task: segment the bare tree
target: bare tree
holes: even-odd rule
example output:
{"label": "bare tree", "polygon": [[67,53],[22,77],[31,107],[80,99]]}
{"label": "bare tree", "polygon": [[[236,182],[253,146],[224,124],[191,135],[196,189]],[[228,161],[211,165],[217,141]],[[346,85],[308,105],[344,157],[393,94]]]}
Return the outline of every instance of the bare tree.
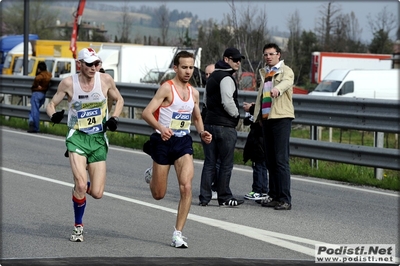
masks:
{"label": "bare tree", "polygon": [[238,35],[239,29],[239,28],[237,16],[237,11],[236,9],[234,0],[232,0],[230,4],[229,3],[231,10],[231,15],[228,14],[226,17],[228,23],[228,27],[229,25],[233,31],[234,41],[236,47],[240,49],[243,42],[241,39],[241,37],[239,33]]}
{"label": "bare tree", "polygon": [[262,49],[267,41],[268,34],[267,25],[267,15],[266,11],[248,6],[238,11],[233,0],[230,4],[231,9],[229,14],[224,14],[224,18],[220,24],[211,19],[202,23],[199,27],[197,45],[203,48],[202,55],[202,67],[210,63],[214,63],[221,58],[224,50],[229,47],[237,47],[246,58],[241,64],[242,68],[238,73],[239,78],[242,70],[255,73],[264,64],[262,53]]}
{"label": "bare tree", "polygon": [[324,50],[329,52],[332,48],[331,43],[331,35],[334,29],[335,17],[339,15],[341,10],[340,7],[335,6],[333,2],[329,2],[325,5],[321,6],[321,8],[319,12],[321,16],[319,17],[319,21],[317,22],[317,26],[315,30],[316,31]]}
{"label": "bare tree", "polygon": [[348,36],[351,40],[356,41],[360,41],[361,37],[361,32],[362,34],[363,29],[359,27],[359,24],[354,12],[352,11],[349,16],[349,31]]}
{"label": "bare tree", "polygon": [[288,61],[288,65],[290,65],[294,71],[296,75],[296,84],[300,76],[300,73],[302,69],[302,64],[299,64],[300,60],[301,52],[301,21],[299,13],[297,9],[296,10],[289,18],[288,21],[288,26],[290,34],[288,45],[288,52],[289,50],[288,57],[286,58]]}
{"label": "bare tree", "polygon": [[199,28],[198,38],[197,43],[199,47],[202,47],[202,68],[204,68],[206,64],[214,63],[220,59],[223,52],[228,46],[235,46],[231,43],[232,41],[232,35],[226,26],[222,26],[217,24],[213,19],[209,19],[203,23]]}
{"label": "bare tree", "polygon": [[349,30],[348,29],[350,22],[349,16],[341,14],[339,14],[334,20],[332,25],[333,25],[332,31],[330,39],[331,47],[331,51],[341,52],[345,52],[346,50]]}
{"label": "bare tree", "polygon": [[349,14],[339,14],[334,20],[334,25],[331,36],[331,47],[330,51],[345,52],[365,52],[365,46],[360,40],[361,33],[362,29],[359,30],[358,21],[353,12]]}
{"label": "bare tree", "polygon": [[128,3],[129,2],[125,1],[124,5],[121,9],[122,13],[121,21],[117,24],[118,34],[119,32],[120,37],[117,42],[124,43],[129,43],[131,42],[130,37],[133,25],[133,19],[130,14],[129,9]]}
{"label": "bare tree", "polygon": [[[29,21],[30,33],[38,34],[41,39],[50,39],[54,38],[55,34],[54,29],[59,12],[53,9],[49,6],[47,1],[43,0],[38,0],[34,1],[31,1],[29,7]],[[2,8],[2,34],[22,34],[24,29],[24,5],[22,0],[15,0],[6,8]],[[2,6],[6,4],[1,3]]]}
{"label": "bare tree", "polygon": [[[246,61],[241,65],[248,71],[255,73],[259,67],[263,64],[262,52],[262,48],[265,44],[268,33],[267,28],[267,15],[265,9],[258,9],[249,5],[240,12],[237,11],[234,0],[230,4],[231,10],[231,14],[226,15],[225,20],[228,29],[231,29],[232,35],[232,42],[246,57]],[[240,70],[239,75],[240,77]]]}
{"label": "bare tree", "polygon": [[260,10],[253,7],[249,6],[240,13],[239,27],[238,32],[239,39],[242,40],[242,48],[245,55],[249,64],[249,71],[254,72],[260,66],[264,63],[262,53],[263,53],[262,49],[266,42],[266,37],[268,36],[267,23],[267,14],[265,9]]}
{"label": "bare tree", "polygon": [[374,19],[371,14],[367,14],[369,15],[367,16],[370,29],[373,34],[382,30],[383,32],[387,32],[389,35],[391,31],[397,27],[396,18],[393,13],[387,10],[387,6],[385,6],[379,13],[375,15]]}
{"label": "bare tree", "polygon": [[289,18],[287,22],[287,23],[289,30],[291,42],[288,48],[288,49],[292,55],[293,54],[299,49],[298,45],[300,41],[301,29],[301,20],[297,8],[296,10]]}
{"label": "bare tree", "polygon": [[161,31],[162,45],[166,45],[168,34],[170,20],[169,17],[170,13],[168,8],[167,8],[166,4],[162,4],[156,12],[156,15],[157,23]]}
{"label": "bare tree", "polygon": [[369,25],[374,37],[368,47],[371,52],[376,53],[393,53],[393,47],[394,41],[391,40],[390,36],[390,32],[397,27],[396,19],[393,13],[389,12],[386,6],[375,16],[375,19],[373,19],[370,13],[367,17],[369,21]]}

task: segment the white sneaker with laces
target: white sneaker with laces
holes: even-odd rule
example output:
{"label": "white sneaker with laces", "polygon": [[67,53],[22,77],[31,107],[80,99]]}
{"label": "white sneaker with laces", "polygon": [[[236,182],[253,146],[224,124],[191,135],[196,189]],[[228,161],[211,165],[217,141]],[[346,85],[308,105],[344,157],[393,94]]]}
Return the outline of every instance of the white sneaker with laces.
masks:
{"label": "white sneaker with laces", "polygon": [[148,168],[147,168],[144,173],[144,177],[146,182],[147,183],[149,184],[152,178],[152,167]]}
{"label": "white sneaker with laces", "polygon": [[83,242],[83,226],[79,225],[77,226],[75,226],[73,232],[70,237],[70,241],[75,242]]}
{"label": "white sneaker with laces", "polygon": [[244,196],[244,199],[251,200],[262,200],[263,196],[261,193],[251,192],[249,193]]}
{"label": "white sneaker with laces", "polygon": [[182,232],[177,230],[175,230],[173,234],[171,246],[177,248],[188,248],[188,244],[183,240],[185,238],[186,240],[186,237],[182,236]]}

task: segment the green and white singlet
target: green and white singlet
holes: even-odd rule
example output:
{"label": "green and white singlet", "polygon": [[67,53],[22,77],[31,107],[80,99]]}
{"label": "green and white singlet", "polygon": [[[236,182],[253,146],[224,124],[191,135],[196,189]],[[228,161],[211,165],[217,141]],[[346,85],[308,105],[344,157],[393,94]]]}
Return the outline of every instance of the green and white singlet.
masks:
{"label": "green and white singlet", "polygon": [[73,83],[73,95],[69,105],[68,120],[67,124],[70,129],[74,129],[90,135],[91,134],[100,133],[105,131],[104,124],[108,118],[107,99],[103,93],[101,87],[100,73],[96,72],[94,79],[94,84],[93,89],[89,92],[83,91],[79,83],[78,74],[72,75]]}

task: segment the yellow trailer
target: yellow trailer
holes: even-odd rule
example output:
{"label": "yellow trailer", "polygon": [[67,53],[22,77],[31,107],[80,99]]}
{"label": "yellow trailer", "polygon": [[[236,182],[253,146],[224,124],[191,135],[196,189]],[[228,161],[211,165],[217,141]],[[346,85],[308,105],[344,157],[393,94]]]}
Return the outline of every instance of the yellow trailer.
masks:
{"label": "yellow trailer", "polygon": [[[35,40],[29,42],[29,56],[33,56],[42,58],[47,57],[54,57],[73,58],[72,53],[69,49],[70,41],[54,40]],[[5,75],[12,75],[14,71],[15,64],[18,57],[23,57],[23,42],[14,48],[8,53],[3,67],[2,74]],[[104,43],[98,42],[91,42],[77,41],[77,51],[87,47],[92,47],[97,53],[101,48]],[[31,73],[36,73],[36,68],[33,68]]]}
{"label": "yellow trailer", "polygon": [[[70,45],[70,41],[54,40],[35,40],[33,47],[33,52],[35,56],[46,57],[46,56],[51,57],[68,57],[73,58],[72,53],[69,49]],[[97,53],[100,49],[103,43],[98,42],[94,42],[78,41],[77,44],[77,51],[87,47],[92,47]]]}

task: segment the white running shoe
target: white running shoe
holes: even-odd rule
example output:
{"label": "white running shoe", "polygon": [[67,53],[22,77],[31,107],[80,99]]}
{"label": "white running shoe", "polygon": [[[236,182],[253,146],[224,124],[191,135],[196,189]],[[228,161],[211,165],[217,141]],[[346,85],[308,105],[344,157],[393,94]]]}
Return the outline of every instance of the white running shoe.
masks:
{"label": "white running shoe", "polygon": [[216,191],[212,191],[212,198],[210,199],[215,200],[219,199],[218,198],[218,195]]}
{"label": "white running shoe", "polygon": [[77,226],[75,226],[73,232],[70,237],[70,241],[75,242],[83,242],[83,226],[79,225]]}
{"label": "white running shoe", "polygon": [[148,168],[147,168],[144,173],[144,177],[146,182],[147,183],[149,184],[152,178],[152,167]]}
{"label": "white running shoe", "polygon": [[251,192],[247,194],[244,197],[244,199],[251,200],[262,200],[264,198],[262,194],[261,193]]}
{"label": "white running shoe", "polygon": [[171,246],[173,247],[180,248],[188,248],[188,244],[182,239],[185,238],[186,240],[186,237],[182,236],[182,232],[177,230],[175,230],[173,234]]}

